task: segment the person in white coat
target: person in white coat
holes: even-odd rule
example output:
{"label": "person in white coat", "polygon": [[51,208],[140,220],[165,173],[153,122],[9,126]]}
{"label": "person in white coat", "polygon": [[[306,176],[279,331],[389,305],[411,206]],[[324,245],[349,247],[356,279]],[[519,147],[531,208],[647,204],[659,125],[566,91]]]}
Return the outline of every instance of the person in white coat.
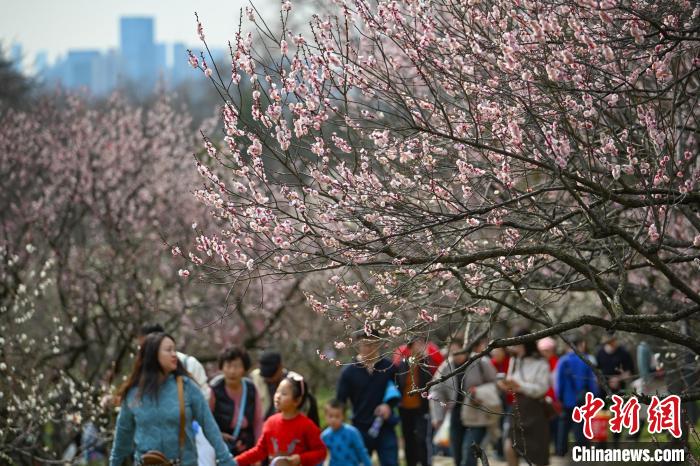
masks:
{"label": "person in white coat", "polygon": [[[506,378],[498,382],[498,387],[505,391],[511,391],[515,396],[512,416],[506,422],[505,427],[506,431],[504,448],[509,466],[517,466],[520,455],[536,466],[549,465],[549,450],[550,436],[548,407],[544,397],[549,387],[549,365],[538,353],[536,341],[532,341],[508,348],[512,354]],[[521,331],[515,336],[523,336],[528,335],[528,331]]]}

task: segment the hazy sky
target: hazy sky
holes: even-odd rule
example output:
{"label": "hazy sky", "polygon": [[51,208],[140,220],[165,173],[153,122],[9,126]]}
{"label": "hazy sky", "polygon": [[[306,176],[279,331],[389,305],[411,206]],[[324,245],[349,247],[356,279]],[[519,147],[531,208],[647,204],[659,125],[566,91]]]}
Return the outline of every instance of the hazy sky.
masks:
{"label": "hazy sky", "polygon": [[[69,49],[105,49],[119,46],[119,17],[124,16],[153,16],[155,20],[155,34],[157,42],[182,42],[193,45],[198,44],[194,15],[194,11],[198,12],[204,24],[208,42],[215,47],[225,47],[229,39],[233,39],[237,27],[240,8],[249,4],[246,0],[31,0],[0,0],[0,43],[7,52],[14,42],[22,44],[25,62],[32,63],[37,52],[45,49],[51,62]],[[265,14],[275,15],[281,2],[274,0],[253,0],[258,9],[266,9]]]}

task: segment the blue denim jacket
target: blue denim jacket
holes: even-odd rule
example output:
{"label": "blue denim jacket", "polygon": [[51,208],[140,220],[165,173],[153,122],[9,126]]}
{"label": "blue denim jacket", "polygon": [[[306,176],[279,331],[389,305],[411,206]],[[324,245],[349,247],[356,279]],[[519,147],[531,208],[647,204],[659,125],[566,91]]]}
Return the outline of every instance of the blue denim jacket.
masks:
{"label": "blue denim jacket", "polygon": [[[137,464],[142,454],[150,450],[158,450],[171,460],[179,459],[179,436],[180,416],[179,401],[175,376],[171,374],[159,389],[157,401],[155,397],[136,398],[137,387],[130,389],[122,403],[117,420],[113,445],[110,458],[110,466],[120,466],[133,451]],[[184,377],[184,394],[186,419],[185,426],[185,440],[182,450],[181,465],[186,466],[197,466],[197,452],[195,442],[195,433],[192,428],[192,420],[197,421],[206,437],[216,451],[217,463],[222,466],[236,466],[235,461],[223,441],[220,431],[198,386],[189,377]]]}

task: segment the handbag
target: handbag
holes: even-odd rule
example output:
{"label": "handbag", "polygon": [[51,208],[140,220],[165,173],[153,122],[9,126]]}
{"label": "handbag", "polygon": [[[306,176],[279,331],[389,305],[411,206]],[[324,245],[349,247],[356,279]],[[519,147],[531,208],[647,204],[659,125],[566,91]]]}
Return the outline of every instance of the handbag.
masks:
{"label": "handbag", "polygon": [[143,454],[141,458],[141,464],[146,465],[155,465],[170,466],[173,464],[164,454],[157,450],[152,450]]}
{"label": "handbag", "polygon": [[474,396],[489,413],[496,416],[497,420],[503,409],[499,393],[495,383],[493,382],[489,382],[475,387],[475,391]]}
{"label": "handbag", "polygon": [[545,416],[548,420],[552,420],[558,417],[559,413],[558,414],[557,409],[554,405],[555,402],[550,400],[547,396],[544,398],[540,399],[543,405],[543,409],[545,414]]}
{"label": "handbag", "polygon": [[450,447],[450,436],[451,416],[448,414],[440,425],[435,434],[433,438],[433,444],[442,447]]}
{"label": "handbag", "polygon": [[492,414],[495,414],[495,419],[499,420],[499,415],[503,409],[500,394],[494,381],[485,381],[486,378],[484,373],[483,364],[483,358],[479,362],[479,368],[481,379],[483,383],[475,387],[475,392],[474,396],[481,404],[485,408]]}
{"label": "handbag", "polygon": [[460,410],[460,418],[464,426],[473,425],[477,425],[488,426],[497,424],[503,409],[499,393],[495,382],[486,380],[483,367],[484,359],[478,360],[478,367],[480,375],[480,384],[474,386],[474,393],[473,398],[478,404],[472,406],[466,399]]}
{"label": "handbag", "polygon": [[179,437],[178,441],[179,445],[179,458],[173,462],[169,459],[161,452],[157,450],[151,450],[141,455],[141,464],[146,465],[173,466],[180,464],[185,437],[185,417],[184,394],[184,386],[182,376],[176,376],[179,402],[179,421]]}

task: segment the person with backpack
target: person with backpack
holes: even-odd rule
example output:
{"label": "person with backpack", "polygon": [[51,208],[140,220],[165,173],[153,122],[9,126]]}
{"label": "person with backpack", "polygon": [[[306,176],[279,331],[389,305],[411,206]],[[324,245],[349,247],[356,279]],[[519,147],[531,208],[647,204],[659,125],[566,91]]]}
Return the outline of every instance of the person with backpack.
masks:
{"label": "person with backpack", "polygon": [[256,388],[252,381],[244,377],[251,367],[251,360],[248,354],[243,348],[232,347],[224,350],[218,357],[218,365],[223,375],[211,385],[210,407],[224,439],[232,453],[239,454],[253,447],[262,433],[263,413],[259,396]]}
{"label": "person with backpack", "polygon": [[176,353],[174,339],[168,334],[159,332],[148,334],[141,346],[132,370],[126,381],[119,390],[117,396],[120,406],[109,464],[113,466],[119,466],[133,453],[134,464],[152,464],[196,466],[198,462],[193,421],[197,421],[207,439],[215,449],[217,463],[221,466],[236,466],[233,458],[223,441],[216,423],[198,386],[188,375]]}

